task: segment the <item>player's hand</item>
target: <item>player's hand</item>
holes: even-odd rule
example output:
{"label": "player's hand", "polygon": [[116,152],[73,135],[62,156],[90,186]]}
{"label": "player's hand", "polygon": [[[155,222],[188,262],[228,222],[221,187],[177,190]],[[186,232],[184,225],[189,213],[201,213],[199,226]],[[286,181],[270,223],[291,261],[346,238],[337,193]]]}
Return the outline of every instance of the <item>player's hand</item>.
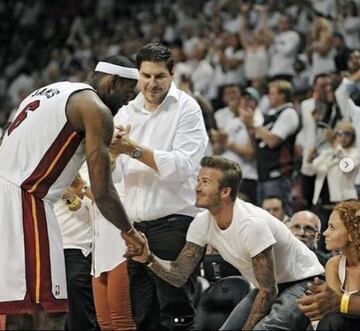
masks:
{"label": "player's hand", "polygon": [[128,250],[125,254],[124,257],[130,258],[134,256],[141,255],[143,252],[146,242],[144,236],[139,233],[134,227],[130,232],[126,232],[122,231],[121,234],[122,237],[125,241],[128,248]]}
{"label": "player's hand", "polygon": [[131,259],[138,262],[143,263],[145,263],[149,257],[150,253],[148,242],[144,234],[140,232],[139,232],[142,237],[144,238],[145,242],[145,243],[142,254],[140,255],[134,255],[132,244],[127,247],[127,250],[124,256],[127,257],[132,256]]}

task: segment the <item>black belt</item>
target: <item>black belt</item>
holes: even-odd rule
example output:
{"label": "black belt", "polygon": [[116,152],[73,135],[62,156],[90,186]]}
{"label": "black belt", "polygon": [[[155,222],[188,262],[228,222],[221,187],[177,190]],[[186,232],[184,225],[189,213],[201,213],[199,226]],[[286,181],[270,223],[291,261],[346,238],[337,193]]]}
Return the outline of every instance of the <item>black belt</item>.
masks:
{"label": "black belt", "polygon": [[135,228],[139,227],[141,228],[145,227],[149,228],[163,224],[176,221],[187,222],[191,223],[190,222],[194,219],[192,218],[194,217],[185,215],[177,214],[172,214],[167,216],[159,218],[159,219],[147,221],[135,222],[134,223]]}

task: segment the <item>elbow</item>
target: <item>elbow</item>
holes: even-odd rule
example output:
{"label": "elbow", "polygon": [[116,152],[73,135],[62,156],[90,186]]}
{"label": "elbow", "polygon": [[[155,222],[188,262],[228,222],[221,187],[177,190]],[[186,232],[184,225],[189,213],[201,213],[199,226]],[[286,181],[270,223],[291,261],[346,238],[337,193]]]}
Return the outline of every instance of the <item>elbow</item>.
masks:
{"label": "elbow", "polygon": [[276,299],[279,293],[279,291],[277,286],[275,283],[275,285],[268,287],[263,287],[259,289],[260,294],[262,292],[268,301],[270,302]]}
{"label": "elbow", "polygon": [[173,282],[172,282],[171,286],[172,285],[177,288],[180,288],[184,286],[188,279],[184,277],[180,277],[180,278]]}

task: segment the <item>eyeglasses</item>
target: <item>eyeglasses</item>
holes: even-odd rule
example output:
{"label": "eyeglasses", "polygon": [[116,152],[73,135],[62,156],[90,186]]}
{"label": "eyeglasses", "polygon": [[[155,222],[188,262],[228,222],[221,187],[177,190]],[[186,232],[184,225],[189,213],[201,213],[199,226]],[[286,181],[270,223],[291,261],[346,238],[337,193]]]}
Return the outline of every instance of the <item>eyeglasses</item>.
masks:
{"label": "eyeglasses", "polygon": [[296,225],[292,225],[291,228],[294,232],[298,233],[298,232],[302,231],[306,234],[309,235],[313,235],[318,232],[316,229],[308,225],[307,225],[303,227],[301,225],[295,224]]}
{"label": "eyeglasses", "polygon": [[352,137],[354,133],[350,131],[337,131],[335,132],[336,136],[341,136]]}

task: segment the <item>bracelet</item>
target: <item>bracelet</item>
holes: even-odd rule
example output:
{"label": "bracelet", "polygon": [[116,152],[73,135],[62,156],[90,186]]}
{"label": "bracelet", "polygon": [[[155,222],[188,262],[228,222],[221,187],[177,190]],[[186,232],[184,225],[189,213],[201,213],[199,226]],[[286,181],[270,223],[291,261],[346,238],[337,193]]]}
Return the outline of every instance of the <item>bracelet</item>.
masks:
{"label": "bracelet", "polygon": [[349,303],[351,294],[347,293],[344,293],[341,298],[340,308],[340,312],[346,314],[348,313]]}
{"label": "bracelet", "polygon": [[125,233],[129,234],[135,230],[134,227],[131,227],[130,230],[129,230]]}
{"label": "bracelet", "polygon": [[69,209],[73,209],[77,207],[78,207],[78,206],[81,202],[80,198],[77,196],[75,196],[75,198],[71,203],[67,205]]}
{"label": "bracelet", "polygon": [[148,267],[152,267],[151,266],[154,262],[154,256],[152,252],[150,250],[150,253],[146,260],[143,264]]}

